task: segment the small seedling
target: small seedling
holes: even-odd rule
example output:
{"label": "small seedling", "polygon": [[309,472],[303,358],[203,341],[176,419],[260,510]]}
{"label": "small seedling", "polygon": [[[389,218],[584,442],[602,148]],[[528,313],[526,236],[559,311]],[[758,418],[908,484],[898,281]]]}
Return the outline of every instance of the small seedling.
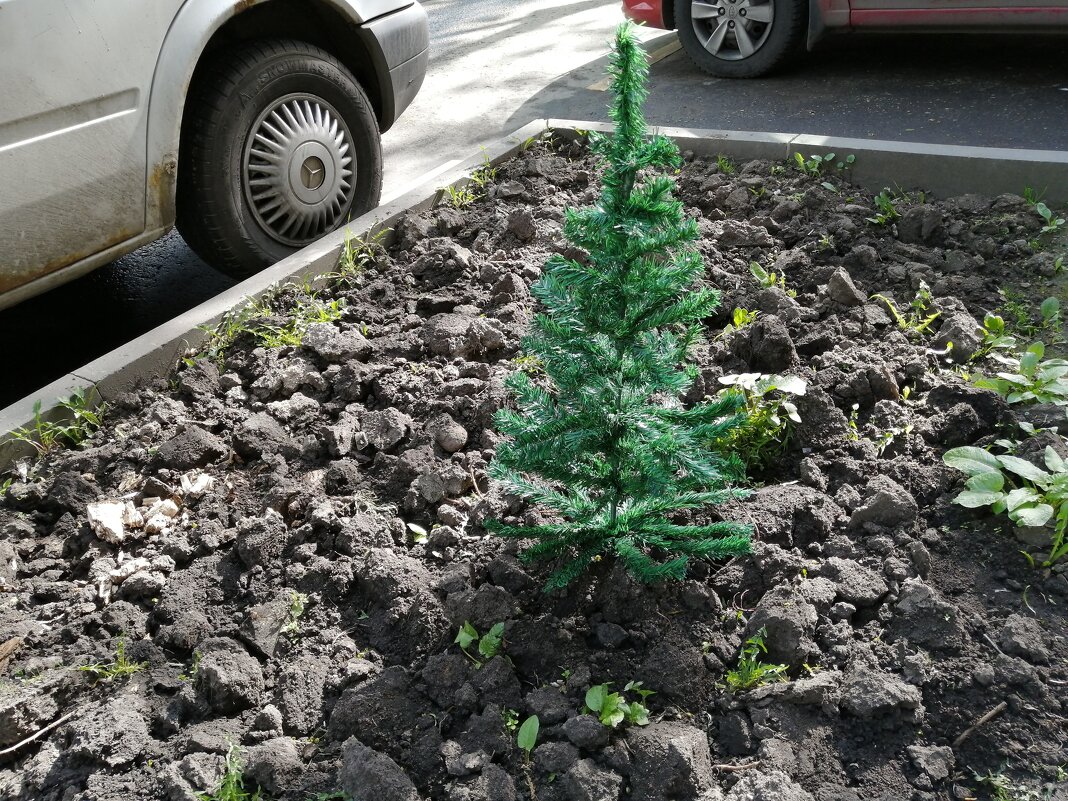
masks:
{"label": "small seedling", "polygon": [[206,794],[199,794],[200,801],[259,801],[261,794],[259,787],[252,793],[245,791],[243,769],[235,746],[231,745],[226,756],[224,774],[218,788],[214,793]]}
{"label": "small seedling", "polygon": [[194,651],[193,655],[193,659],[188,673],[183,673],[179,674],[179,680],[187,682],[194,681],[196,680],[202,656],[200,651]]}
{"label": "small seedling", "polygon": [[731,323],[730,322],[716,338],[719,339],[729,335],[734,332],[741,330],[751,324],[756,320],[760,313],[759,311],[742,308],[735,308],[732,314]]}
{"label": "small seedling", "polygon": [[34,419],[31,427],[22,427],[12,432],[12,438],[32,445],[39,458],[61,447],[75,447],[83,442],[102,425],[107,404],[94,404],[96,389],[77,388],[68,398],[58,400],[58,406],[65,411],[60,415],[64,418],[58,422],[46,421],[42,416],[42,404],[39,400],[34,403],[33,412]]}
{"label": "small seedling", "polygon": [[517,741],[518,746],[523,750],[526,759],[530,758],[531,753],[536,745],[540,727],[540,722],[537,715],[532,715],[525,720],[518,730]]}
{"label": "small seedling", "polygon": [[538,715],[532,715],[525,720],[519,729],[517,737],[517,745],[523,752],[523,769],[531,801],[536,801],[537,795],[531,768],[531,754],[537,743],[540,726]]}
{"label": "small seedling", "polygon": [[[615,728],[624,722],[641,726],[648,725],[650,721],[647,708],[644,703],[649,696],[655,694],[653,691],[642,689],[642,682],[630,681],[624,688],[623,692],[618,693],[610,692],[610,683],[593,686],[586,692],[584,714],[594,714],[603,725],[610,728]],[[625,692],[634,692],[641,700],[627,702]]]}
{"label": "small seedling", "polygon": [[919,288],[910,305],[910,311],[906,314],[902,314],[892,299],[885,295],[879,293],[872,295],[871,299],[881,300],[887,307],[891,315],[900,329],[906,333],[924,334],[928,332],[930,326],[940,316],[940,312],[929,313],[933,305],[933,301],[929,286],[921,280]]}
{"label": "small seedling", "polygon": [[467,185],[458,187],[450,185],[443,188],[444,196],[451,207],[455,209],[463,209],[475,202],[480,197]]}
{"label": "small seedling", "polygon": [[1023,197],[1027,203],[1033,206],[1040,202],[1046,191],[1038,192],[1033,188],[1028,186],[1023,190]]}
{"label": "small seedling", "polygon": [[518,711],[509,708],[502,710],[502,721],[505,729],[511,733],[515,733],[519,726],[518,715]]}
{"label": "small seedling", "polygon": [[1053,233],[1065,225],[1065,218],[1057,216],[1044,202],[1036,202],[1034,206],[1035,211],[1041,216],[1045,223],[1040,233],[1044,234]]}
{"label": "small seedling", "polygon": [[512,363],[515,367],[529,376],[534,377],[544,374],[544,364],[540,358],[533,354],[523,354],[512,359]]}
{"label": "small seedling", "polygon": [[482,148],[483,158],[483,164],[472,172],[470,181],[480,189],[484,189],[488,184],[493,182],[496,178],[497,172],[496,168],[492,165],[485,147]]}
{"label": "small seedling", "polygon": [[147,667],[147,663],[133,662],[127,659],[125,651],[125,637],[119,636],[117,645],[115,661],[104,664],[98,663],[81,666],[77,668],[78,671],[92,673],[95,679],[101,681],[108,681],[132,675],[143,670]]}
{"label": "small seedling", "polygon": [[344,243],[339,257],[338,270],[338,278],[344,282],[350,280],[364,271],[368,265],[372,264],[385,254],[384,239],[392,229],[384,228],[363,237],[354,235],[350,230],[346,228]]}
{"label": "small seedling", "polygon": [[762,265],[755,261],[751,261],[749,265],[750,272],[760,285],[765,288],[777,287],[781,289],[790,297],[796,297],[796,291],[787,289],[785,282],[785,275],[767,271]]}
{"label": "small seedling", "polygon": [[485,635],[480,635],[473,625],[466,620],[455,638],[454,643],[459,644],[462,651],[479,669],[485,663],[472,655],[468,649],[473,645],[477,644],[477,651],[482,658],[487,661],[499,654],[503,646],[504,622],[495,623]]}
{"label": "small seedling", "polygon": [[888,225],[901,216],[897,208],[895,197],[889,189],[885,188],[874,198],[875,215],[865,219],[872,224],[883,226]]}
{"label": "small seedling", "polygon": [[850,414],[847,421],[848,431],[847,437],[850,441],[857,442],[860,438],[858,427],[859,404],[854,402],[851,406]]}
{"label": "small seedling", "polygon": [[763,663],[760,656],[768,652],[765,644],[767,629],[763,627],[746,641],[742,648],[737,668],[727,672],[725,678],[727,686],[732,692],[749,690],[769,683],[786,681],[787,665]]}
{"label": "small seedling", "polygon": [[281,629],[281,633],[292,637],[300,633],[300,619],[304,613],[306,605],[309,599],[307,595],[297,592],[292,592],[290,598],[290,605],[287,620]]}
{"label": "small seedling", "polygon": [[716,158],[716,165],[720,172],[727,175],[735,173],[735,165],[728,157],[720,153]]}

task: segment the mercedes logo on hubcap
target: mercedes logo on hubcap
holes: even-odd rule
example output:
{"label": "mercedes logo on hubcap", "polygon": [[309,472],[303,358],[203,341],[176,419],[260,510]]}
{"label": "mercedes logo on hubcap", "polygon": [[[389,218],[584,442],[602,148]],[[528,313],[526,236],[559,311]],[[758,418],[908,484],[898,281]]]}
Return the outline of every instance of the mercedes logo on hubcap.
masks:
{"label": "mercedes logo on hubcap", "polygon": [[313,156],[306,159],[302,165],[301,170],[301,180],[307,190],[315,190],[323,185],[325,178],[325,167],[322,161],[318,158]]}

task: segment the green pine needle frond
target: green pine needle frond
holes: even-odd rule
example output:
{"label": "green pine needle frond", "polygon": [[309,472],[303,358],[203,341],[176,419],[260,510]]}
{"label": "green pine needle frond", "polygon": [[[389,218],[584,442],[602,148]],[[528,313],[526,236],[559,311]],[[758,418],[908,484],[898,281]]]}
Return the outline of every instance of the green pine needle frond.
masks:
{"label": "green pine needle frond", "polygon": [[670,171],[682,165],[676,145],[664,137],[649,138],[642,110],[648,64],[629,24],[619,27],[611,60],[613,136],[590,135],[590,149],[604,159],[600,201],[588,208],[566,210],[563,233],[585,256],[578,258],[551,255],[531,294],[541,306],[521,347],[543,365],[537,382],[519,370],[505,382],[516,404],[496,414],[497,427],[508,439],[499,446],[490,474],[528,502],[552,510],[562,521],[536,525],[486,524],[499,536],[530,540],[520,558],[562,560],[548,579],[547,590],[566,586],[599,557],[617,558],[640,582],[682,578],[691,558],[724,558],[749,552],[748,528],[730,522],[688,527],[670,522],[674,513],[715,505],[743,494],[729,485],[738,475],[739,457],[718,452],[707,444],[729,441],[727,434],[744,422],[744,397],[733,392],[686,408],[677,399],[691,387],[697,372],[688,362],[721,298],[717,289],[702,285],[705,263],[693,244],[700,234],[695,220],[685,218]]}

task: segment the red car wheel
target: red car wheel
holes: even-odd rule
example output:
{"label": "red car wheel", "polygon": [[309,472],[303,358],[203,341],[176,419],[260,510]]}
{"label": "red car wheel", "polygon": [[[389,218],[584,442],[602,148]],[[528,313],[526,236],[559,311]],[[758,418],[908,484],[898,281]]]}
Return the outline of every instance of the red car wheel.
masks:
{"label": "red car wheel", "polygon": [[680,39],[685,50],[699,68],[717,77],[746,78],[764,75],[778,67],[800,48],[808,6],[798,0],[676,0],[675,17]]}

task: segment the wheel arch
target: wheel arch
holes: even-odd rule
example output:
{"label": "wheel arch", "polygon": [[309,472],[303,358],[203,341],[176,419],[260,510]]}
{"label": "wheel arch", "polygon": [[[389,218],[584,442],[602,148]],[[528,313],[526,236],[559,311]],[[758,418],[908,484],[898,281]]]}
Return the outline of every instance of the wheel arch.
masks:
{"label": "wheel arch", "polygon": [[[149,229],[173,225],[176,216],[177,168],[186,104],[207,60],[221,48],[238,41],[260,38],[296,38],[318,46],[334,55],[363,85],[383,131],[392,123],[391,97],[384,89],[390,76],[381,53],[359,26],[369,17],[360,9],[368,4],[349,0],[186,0],[172,23],[163,44],[154,73],[148,107],[148,163],[146,186],[146,224]],[[370,2],[376,12],[383,2]]]}

